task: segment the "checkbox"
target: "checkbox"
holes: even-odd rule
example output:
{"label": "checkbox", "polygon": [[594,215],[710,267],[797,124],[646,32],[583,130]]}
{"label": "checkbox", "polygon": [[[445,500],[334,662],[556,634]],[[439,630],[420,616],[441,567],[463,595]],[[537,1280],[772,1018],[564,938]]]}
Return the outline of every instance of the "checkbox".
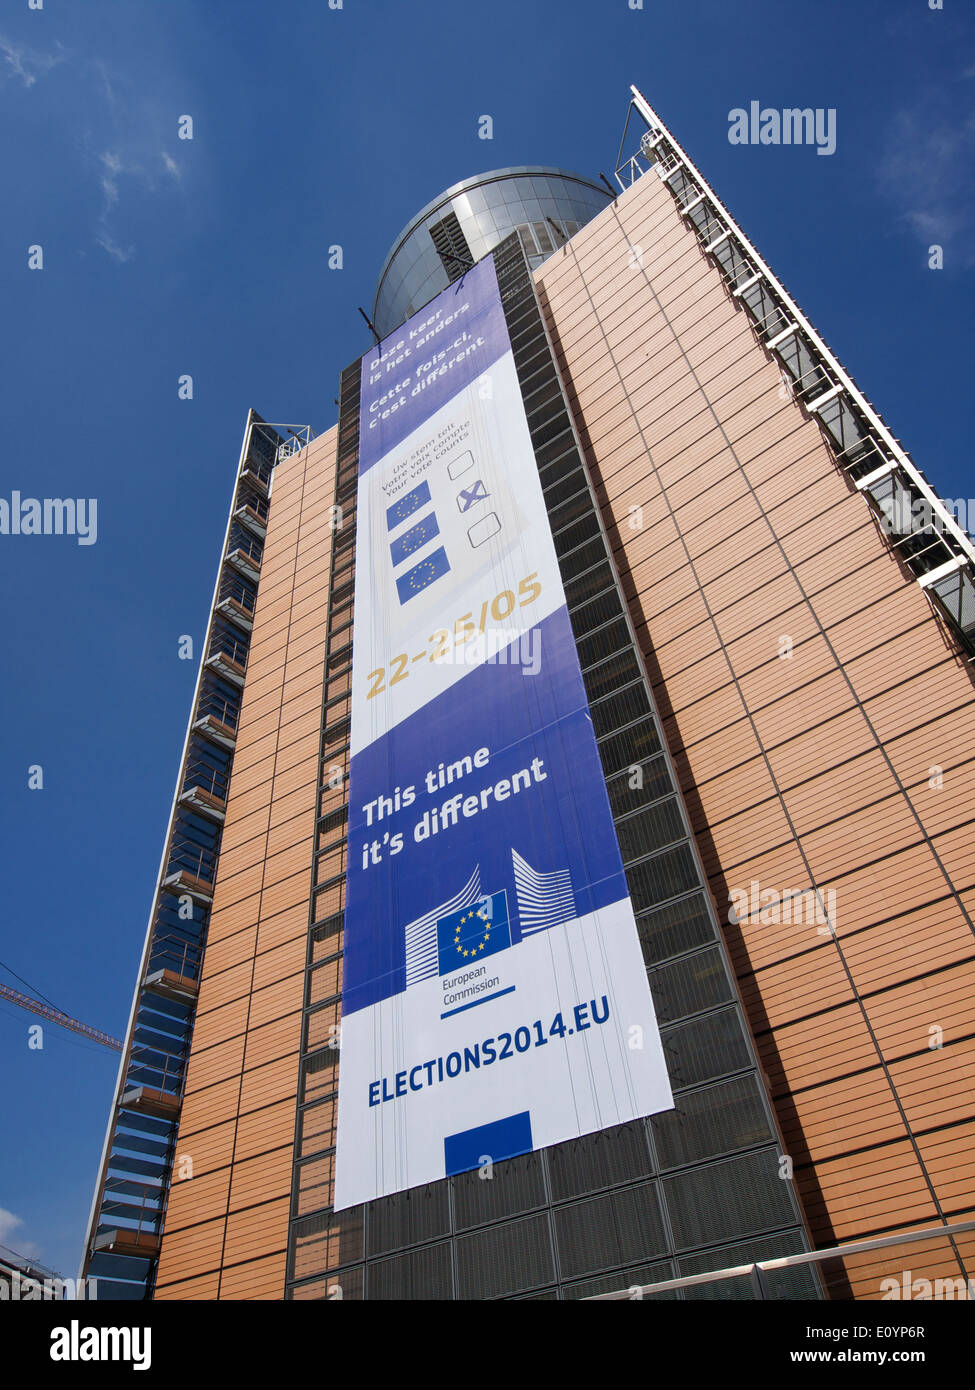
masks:
{"label": "checkbox", "polygon": [[473,467],[474,462],[472,452],[468,450],[450,462],[447,467],[448,477],[453,480],[461,476]]}
{"label": "checkbox", "polygon": [[468,536],[472,547],[477,548],[496,535],[501,531],[502,525],[497,513],[492,512],[475,522],[468,530]]}

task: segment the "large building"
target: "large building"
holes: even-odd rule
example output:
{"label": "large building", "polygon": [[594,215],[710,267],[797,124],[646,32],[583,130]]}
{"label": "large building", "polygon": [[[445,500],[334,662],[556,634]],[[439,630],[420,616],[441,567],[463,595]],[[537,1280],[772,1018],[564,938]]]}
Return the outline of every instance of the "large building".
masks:
{"label": "large building", "polygon": [[[634,88],[615,195],[592,180],[539,166],[497,170],[451,187],[406,226],[382,269],[372,316],[384,347],[342,374],[338,424],[321,435],[248,417],[211,617],[88,1234],[84,1268],[104,1296],[166,1299],[583,1298],[972,1220],[975,1032],[975,744],[972,729],[975,550],[972,542],[651,108]],[[489,1182],[471,1163],[340,1210],[334,1195],[337,1101],[343,1068],[342,1001],[349,789],[353,662],[362,384],[401,324],[491,260],[673,1095],[673,1106],[497,1162]],[[893,1253],[890,1246],[767,1273],[761,1293],[772,1298],[880,1297],[880,1277],[908,1263],[919,1276],[975,1277],[975,1239],[964,1231]],[[660,1297],[750,1297],[755,1286],[744,1279],[660,1291]]]}

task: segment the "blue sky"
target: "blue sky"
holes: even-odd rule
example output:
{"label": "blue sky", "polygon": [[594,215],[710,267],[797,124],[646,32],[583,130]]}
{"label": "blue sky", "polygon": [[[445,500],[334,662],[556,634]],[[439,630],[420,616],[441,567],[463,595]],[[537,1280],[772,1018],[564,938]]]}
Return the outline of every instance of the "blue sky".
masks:
{"label": "blue sky", "polygon": [[[246,411],[324,429],[334,422],[339,370],[369,346],[356,305],[368,306],[390,242],[413,212],[454,181],[494,167],[535,162],[611,176],[632,81],[642,89],[943,496],[973,494],[970,459],[972,284],[975,271],[975,18],[962,0],[932,13],[926,0],[644,0],[498,0],[476,8],[442,0],[290,0],[46,0],[42,11],[8,0],[0,7],[0,110],[5,214],[0,224],[5,320],[1,496],[98,498],[98,543],[80,547],[71,536],[0,536],[5,674],[0,694],[4,875],[0,959],[63,1009],[117,1036],[125,1027],[196,671],[176,655],[180,634],[202,638]],[[115,1054],[49,1026],[42,1052],[26,1047],[32,1017],[0,1001],[0,1241],[71,1274],[76,1269],[115,1076]],[[731,146],[727,113],[749,104],[836,108],[838,150]],[[929,244],[944,245],[945,269],[927,269]],[[344,246],[344,269],[327,269],[327,247]],[[44,790],[28,791],[28,766],[43,766]],[[43,246],[44,270],[28,270],[28,246]],[[494,141],[477,139],[480,115],[493,116]],[[176,397],[182,373],[193,375],[193,400]],[[193,141],[176,138],[183,114],[193,116]]]}

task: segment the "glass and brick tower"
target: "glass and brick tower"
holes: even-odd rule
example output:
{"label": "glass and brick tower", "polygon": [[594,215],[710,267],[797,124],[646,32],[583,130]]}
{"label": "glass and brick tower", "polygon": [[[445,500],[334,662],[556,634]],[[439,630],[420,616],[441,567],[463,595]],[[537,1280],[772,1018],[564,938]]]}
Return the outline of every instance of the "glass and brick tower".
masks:
{"label": "glass and brick tower", "polygon": [[[337,1098],[343,1066],[342,991],[350,808],[348,782],[354,645],[363,362],[342,374],[338,423],[318,436],[249,414],[200,676],[88,1234],[84,1272],[100,1279],[100,1296],[167,1299],[583,1298],[880,1238],[897,1239],[975,1219],[973,1062],[975,1027],[975,836],[971,830],[975,550],[970,539],[642,96],[634,88],[614,198],[590,180],[548,168],[501,169],[454,186],[415,217],[392,248],[372,313],[385,344],[405,320],[491,259],[673,1095],[673,1107],[495,1163],[490,1182],[474,1168],[339,1210],[334,1204]],[[974,1235],[955,1231],[893,1255],[894,1245],[729,1281],[659,1291],[661,1297],[878,1298],[881,1275],[907,1262],[916,1273],[975,1277]]]}

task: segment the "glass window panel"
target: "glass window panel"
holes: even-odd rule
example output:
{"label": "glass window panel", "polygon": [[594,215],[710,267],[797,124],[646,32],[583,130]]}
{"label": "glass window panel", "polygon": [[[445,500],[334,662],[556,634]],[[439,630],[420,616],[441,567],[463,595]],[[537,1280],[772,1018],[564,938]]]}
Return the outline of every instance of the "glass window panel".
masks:
{"label": "glass window panel", "polygon": [[677,1246],[686,1248],[714,1243],[779,1226],[795,1225],[797,1215],[790,1184],[778,1178],[778,1155],[774,1149],[744,1155],[666,1178],[662,1184]]}
{"label": "glass window panel", "polygon": [[684,1093],[675,1097],[675,1109],[651,1117],[651,1125],[661,1168],[674,1167],[739,1149],[754,1147],[773,1138],[757,1079],[752,1075],[724,1081],[704,1089]]}
{"label": "glass window panel", "polygon": [[337,1115],[337,1096],[333,1093],[315,1105],[303,1110],[301,1118],[301,1152],[304,1156],[334,1147]]}
{"label": "glass window panel", "polygon": [[451,1252],[449,1242],[428,1247],[389,1259],[370,1263],[366,1268],[366,1295],[370,1300],[395,1301],[428,1300],[446,1301],[452,1298]]}
{"label": "glass window panel", "polygon": [[296,1214],[300,1216],[329,1207],[332,1201],[334,1166],[334,1153],[328,1153],[298,1166],[298,1186],[296,1208]]}
{"label": "glass window panel", "polygon": [[666,1253],[666,1241],[655,1184],[646,1183],[555,1210],[554,1216],[561,1272],[564,1278],[572,1279],[591,1272],[632,1263]]}
{"label": "glass window panel", "polygon": [[671,798],[617,823],[617,832],[624,864],[628,864],[640,857],[684,837],[686,833],[676,798]]}
{"label": "glass window panel", "polygon": [[[592,1298],[602,1294],[617,1292],[653,1283],[663,1282],[676,1277],[670,1261],[636,1266],[619,1273],[579,1282],[563,1288],[563,1298],[567,1300],[578,1300]],[[645,1301],[674,1301],[680,1299],[679,1291],[673,1290],[659,1294],[647,1296]]]}
{"label": "glass window panel", "polygon": [[373,1256],[430,1240],[450,1233],[449,1188],[446,1180],[383,1197],[368,1204],[368,1255]]}
{"label": "glass window panel", "polygon": [[547,1217],[543,1215],[488,1228],[459,1238],[456,1243],[458,1282],[458,1296],[462,1299],[487,1299],[515,1293],[551,1283],[554,1278],[554,1265]]}
{"label": "glass window panel", "polygon": [[458,1229],[491,1220],[520,1214],[545,1204],[545,1195],[540,1156],[536,1153],[494,1164],[491,1178],[485,1178],[479,1169],[461,1174],[453,1179],[455,1218]]}
{"label": "glass window panel", "polygon": [[549,1173],[553,1199],[558,1202],[596,1190],[650,1175],[654,1171],[643,1120],[639,1120],[607,1130],[568,1141],[547,1150]]}
{"label": "glass window panel", "polygon": [[635,911],[641,911],[656,902],[660,902],[688,891],[699,884],[698,870],[690,850],[685,844],[627,868],[626,874]]}
{"label": "glass window panel", "polygon": [[[591,713],[597,737],[601,737],[606,734],[630,724],[639,719],[651,719],[650,704],[642,678],[632,684],[616,691],[616,693],[591,706]],[[598,599],[594,602],[599,603],[602,599]]]}
{"label": "glass window panel", "polygon": [[[654,756],[635,763],[608,781],[607,788],[613,815],[619,816],[652,802],[672,791],[673,785],[665,756],[662,752]],[[605,665],[612,666],[614,659]],[[598,667],[594,671],[603,669]]]}
{"label": "glass window panel", "polygon": [[650,971],[649,978],[657,1016],[662,1024],[732,1001],[733,996],[719,948],[715,947]]}

